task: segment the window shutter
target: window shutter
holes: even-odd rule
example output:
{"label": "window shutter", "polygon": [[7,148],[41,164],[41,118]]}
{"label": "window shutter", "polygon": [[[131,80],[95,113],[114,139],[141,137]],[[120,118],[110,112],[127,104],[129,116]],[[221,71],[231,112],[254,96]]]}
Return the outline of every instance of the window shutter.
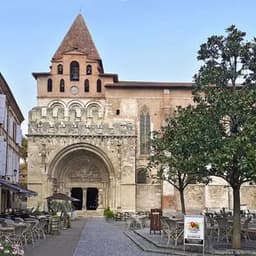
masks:
{"label": "window shutter", "polygon": [[22,132],[21,127],[17,125],[16,128],[16,143],[20,146],[21,146],[22,138]]}
{"label": "window shutter", "polygon": [[5,119],[6,105],[6,96],[2,94],[0,94],[0,124],[3,124]]}
{"label": "window shutter", "polygon": [[7,146],[6,142],[5,142],[3,137],[0,137],[0,176],[4,176],[5,175],[6,161],[6,144]]}

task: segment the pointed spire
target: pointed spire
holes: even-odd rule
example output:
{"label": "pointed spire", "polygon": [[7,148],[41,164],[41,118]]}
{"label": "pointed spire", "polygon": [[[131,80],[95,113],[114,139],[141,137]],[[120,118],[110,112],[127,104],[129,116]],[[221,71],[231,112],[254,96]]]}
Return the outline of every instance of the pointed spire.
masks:
{"label": "pointed spire", "polygon": [[69,51],[76,50],[88,55],[88,58],[99,60],[101,61],[100,55],[99,54],[96,48],[90,33],[85,23],[83,16],[80,13],[76,18],[63,40],[53,57],[52,60],[55,60],[61,58],[64,53]]}

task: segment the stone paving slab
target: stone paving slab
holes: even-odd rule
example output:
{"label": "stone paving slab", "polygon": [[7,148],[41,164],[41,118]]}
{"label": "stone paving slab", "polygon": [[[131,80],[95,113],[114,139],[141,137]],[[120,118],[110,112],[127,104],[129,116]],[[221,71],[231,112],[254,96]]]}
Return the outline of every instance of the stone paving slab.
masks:
{"label": "stone paving slab", "polygon": [[[146,252],[142,250],[134,243],[123,233],[124,229],[120,226],[118,226],[111,222],[110,223],[106,222],[103,218],[92,218],[87,221],[79,242],[77,247],[73,256],[135,256],[158,256],[163,254]],[[168,255],[173,255],[172,253]]]}
{"label": "stone paving slab", "polygon": [[34,247],[33,249],[32,245],[28,245],[25,249],[25,255],[23,256],[72,256],[76,248],[78,242],[80,238],[81,234],[86,222],[86,218],[82,218],[71,222],[71,228],[61,230],[60,235],[47,235],[46,239],[44,240],[40,240],[36,242]]}

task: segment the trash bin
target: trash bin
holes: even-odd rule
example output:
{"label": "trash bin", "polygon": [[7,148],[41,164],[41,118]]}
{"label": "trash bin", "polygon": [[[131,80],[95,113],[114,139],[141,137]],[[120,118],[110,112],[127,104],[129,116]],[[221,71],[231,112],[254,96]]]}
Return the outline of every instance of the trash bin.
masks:
{"label": "trash bin", "polygon": [[159,231],[161,235],[162,226],[161,228],[161,225],[160,218],[162,215],[162,209],[151,209],[150,214],[150,235],[153,230],[155,234],[155,231]]}

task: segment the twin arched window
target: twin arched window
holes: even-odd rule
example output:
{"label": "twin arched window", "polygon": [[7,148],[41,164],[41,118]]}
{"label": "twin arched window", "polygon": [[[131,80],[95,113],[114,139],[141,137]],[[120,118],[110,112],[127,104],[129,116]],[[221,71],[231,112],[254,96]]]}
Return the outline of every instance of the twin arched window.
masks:
{"label": "twin arched window", "polygon": [[97,81],[97,91],[99,94],[102,90],[101,80],[99,78]]}
{"label": "twin arched window", "polygon": [[61,79],[60,82],[60,92],[65,92],[65,83],[64,79]]}
{"label": "twin arched window", "polygon": [[143,154],[149,154],[150,152],[150,130],[151,132],[150,125],[150,116],[148,112],[146,111],[142,111],[140,115],[140,153]]}
{"label": "twin arched window", "polygon": [[89,81],[87,78],[84,82],[84,92],[89,92],[90,88],[89,87]]}
{"label": "twin arched window", "polygon": [[63,74],[63,65],[61,64],[60,63],[57,67],[57,74]]}
{"label": "twin arched window", "polygon": [[72,61],[70,65],[70,80],[73,81],[79,81],[79,63],[76,61]]}
{"label": "twin arched window", "polygon": [[47,81],[47,92],[52,92],[52,80],[50,77]]}
{"label": "twin arched window", "polygon": [[92,73],[92,66],[91,65],[87,65],[86,69],[86,73],[87,75],[91,75]]}

